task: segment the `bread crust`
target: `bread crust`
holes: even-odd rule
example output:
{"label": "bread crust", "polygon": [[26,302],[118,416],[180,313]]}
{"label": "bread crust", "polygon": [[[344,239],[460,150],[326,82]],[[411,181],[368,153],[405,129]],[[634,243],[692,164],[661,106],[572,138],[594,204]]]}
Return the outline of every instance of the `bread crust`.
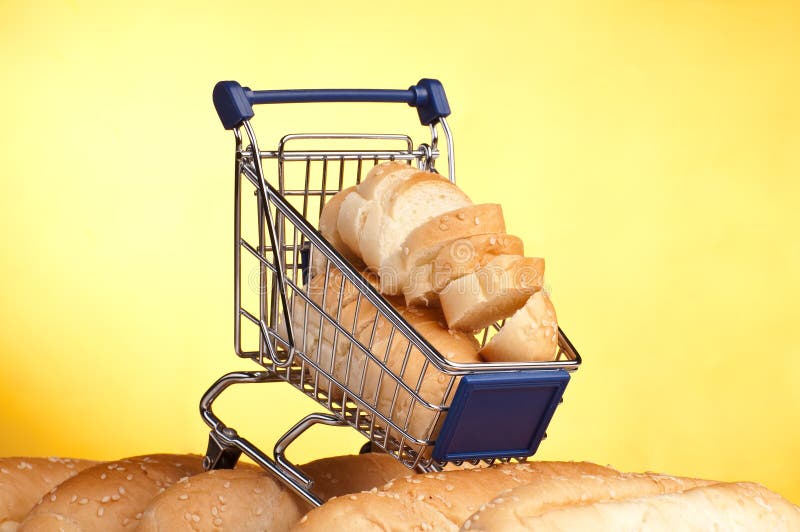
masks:
{"label": "bread crust", "polygon": [[54,530],[67,526],[82,532],[129,530],[135,527],[150,500],[157,494],[182,478],[202,472],[201,457],[194,455],[181,455],[159,454],[141,456],[95,465],[84,470],[60,484],[30,511],[20,526],[19,532]]}
{"label": "bread crust", "polygon": [[531,295],[542,289],[544,262],[542,258],[500,255],[474,272],[451,281],[439,294],[442,308],[450,328],[465,331],[477,331],[506,318],[522,307]]}
{"label": "bread crust", "polygon": [[98,463],[97,461],[52,457],[48,458],[32,457],[9,457],[0,459],[0,530],[4,525],[9,529],[16,526],[44,495],[64,481],[76,475],[82,471]]}
{"label": "bread crust", "polygon": [[437,292],[443,290],[447,284],[458,278],[471,273],[486,265],[500,255],[509,255],[524,256],[524,244],[519,237],[502,233],[490,233],[471,236],[454,240],[447,243],[439,250],[432,264],[432,287]]}
{"label": "bread crust", "polygon": [[556,312],[548,296],[543,290],[532,295],[521,309],[508,319],[502,329],[495,334],[481,350],[480,354],[483,359],[490,362],[523,362],[546,361],[554,360],[556,356],[558,347],[558,326]]}

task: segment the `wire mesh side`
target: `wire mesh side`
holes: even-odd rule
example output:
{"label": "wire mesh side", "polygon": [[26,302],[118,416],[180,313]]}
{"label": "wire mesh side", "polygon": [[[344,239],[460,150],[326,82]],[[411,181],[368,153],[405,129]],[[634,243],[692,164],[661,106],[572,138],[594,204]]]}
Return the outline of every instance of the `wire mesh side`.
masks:
{"label": "wire mesh side", "polygon": [[[332,251],[313,244],[307,225],[315,225],[327,200],[339,190],[360,182],[372,166],[386,160],[399,159],[421,166],[426,164],[412,151],[354,152],[337,157],[319,152],[303,161],[284,152],[264,171],[277,172],[283,194],[265,202],[254,166],[244,159],[237,185],[237,215],[240,239],[237,246],[241,297],[237,315],[251,324],[248,344],[243,330],[237,330],[237,344],[239,355],[251,358],[319,403],[371,440],[374,444],[411,467],[432,468],[431,450],[459,382],[459,374],[440,370],[412,339],[403,334],[330,259]],[[267,216],[274,222],[289,311],[289,323],[282,317],[273,248],[264,228]],[[286,217],[288,203],[309,224],[299,224]],[[288,329],[295,331],[294,346],[288,339]],[[570,358],[566,345],[559,356]]]}

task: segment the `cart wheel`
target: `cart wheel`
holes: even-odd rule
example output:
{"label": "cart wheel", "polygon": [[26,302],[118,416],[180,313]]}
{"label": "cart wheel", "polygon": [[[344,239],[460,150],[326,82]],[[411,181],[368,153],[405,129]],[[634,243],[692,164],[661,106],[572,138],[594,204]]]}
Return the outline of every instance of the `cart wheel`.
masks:
{"label": "cart wheel", "polygon": [[372,446],[372,442],[371,441],[367,441],[359,450],[359,454],[367,454],[373,452]]}
{"label": "cart wheel", "polygon": [[233,469],[237,463],[241,455],[241,450],[235,447],[222,445],[218,440],[216,434],[212,431],[209,436],[208,447],[202,463],[204,470],[229,469]]}

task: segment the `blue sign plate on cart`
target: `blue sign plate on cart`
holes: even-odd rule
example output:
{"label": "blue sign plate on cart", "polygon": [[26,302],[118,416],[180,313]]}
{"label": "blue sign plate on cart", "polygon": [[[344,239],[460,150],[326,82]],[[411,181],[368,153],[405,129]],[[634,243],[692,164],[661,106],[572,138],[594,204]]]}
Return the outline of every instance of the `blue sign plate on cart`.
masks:
{"label": "blue sign plate on cart", "polygon": [[440,461],[450,461],[523,457],[535,454],[570,379],[569,373],[563,370],[542,371],[504,372],[466,375],[462,378],[440,432],[433,451],[433,459]]}

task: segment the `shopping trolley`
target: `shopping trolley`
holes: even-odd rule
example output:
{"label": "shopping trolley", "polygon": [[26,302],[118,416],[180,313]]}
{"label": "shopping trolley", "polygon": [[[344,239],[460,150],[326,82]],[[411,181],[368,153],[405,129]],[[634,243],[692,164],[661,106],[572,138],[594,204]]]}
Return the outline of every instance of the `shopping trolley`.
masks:
{"label": "shopping trolley", "polygon": [[[451,463],[523,460],[536,452],[572,373],[582,364],[579,354],[559,328],[557,357],[552,362],[459,364],[443,357],[314,227],[326,201],[343,188],[359,183],[372,165],[387,161],[403,161],[434,173],[440,153],[438,136],[443,133],[450,181],[456,181],[452,134],[445,118],[451,113],[442,85],[438,80],[424,78],[407,90],[277,90],[253,91],[233,81],[222,81],[214,87],[213,102],[224,127],[235,134],[234,284],[234,334],[236,355],[259,364],[259,370],[231,372],[219,378],[201,398],[200,413],[211,429],[204,468],[232,468],[243,453],[272,473],[314,506],[323,503],[313,492],[313,481],[286,457],[286,448],[307,429],[316,424],[351,426],[369,439],[365,447],[385,452],[418,471],[436,471]],[[251,121],[254,105],[309,102],[397,102],[416,108],[421,124],[429,129],[431,142],[415,145],[411,137],[404,134],[290,134],[283,137],[274,151],[260,149]],[[321,405],[327,412],[308,415],[286,432],[275,445],[272,458],[221,420],[211,409],[216,398],[232,384],[286,382]],[[355,293],[355,315],[373,316],[359,334],[341,321],[343,293]],[[498,322],[477,335],[482,344],[504,324]],[[325,356],[320,337],[326,333],[336,350]],[[309,287],[316,283],[323,298],[313,296]],[[384,332],[381,343],[375,340],[380,327]]]}

